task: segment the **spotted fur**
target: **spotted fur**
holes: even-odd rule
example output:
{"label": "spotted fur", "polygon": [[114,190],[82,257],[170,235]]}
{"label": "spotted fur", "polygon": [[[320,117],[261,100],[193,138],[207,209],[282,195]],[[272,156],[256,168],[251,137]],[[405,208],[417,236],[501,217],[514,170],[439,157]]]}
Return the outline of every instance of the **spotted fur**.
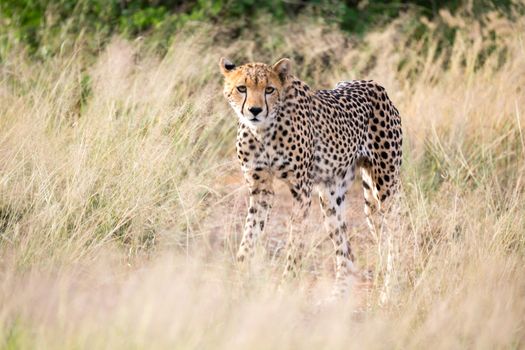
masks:
{"label": "spotted fur", "polygon": [[292,75],[289,59],[283,59],[272,66],[260,63],[253,63],[237,66],[223,58],[220,62],[220,67],[225,79],[224,95],[238,116],[237,153],[250,193],[250,202],[243,235],[237,257],[241,262],[251,255],[256,241],[263,231],[272,205],[274,179],[282,180],[289,186],[293,199],[291,228],[285,273],[295,273],[300,263],[303,245],[301,237],[305,229],[304,224],[311,205],[312,189],[315,184],[319,189],[321,206],[328,235],[334,244],[336,260],[336,295],[347,291],[353,277],[356,273],[351,245],[348,239],[345,206],[347,189],[355,177],[356,167],[361,169],[365,201],[365,213],[371,230],[375,236],[398,188],[402,154],[402,133],[399,113],[388,97],[384,88],[373,81],[351,81],[338,83],[333,90],[311,90],[309,86]]}

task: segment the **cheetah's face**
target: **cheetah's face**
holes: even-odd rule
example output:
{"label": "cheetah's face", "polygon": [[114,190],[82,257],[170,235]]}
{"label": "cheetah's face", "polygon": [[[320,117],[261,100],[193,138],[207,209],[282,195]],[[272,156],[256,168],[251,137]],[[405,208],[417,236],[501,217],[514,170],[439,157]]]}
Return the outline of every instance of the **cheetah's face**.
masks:
{"label": "cheetah's face", "polygon": [[221,71],[225,79],[224,84],[224,95],[236,113],[239,118],[240,122],[251,128],[259,129],[265,127],[276,115],[284,95],[284,87],[287,77],[290,72],[290,61],[284,58],[272,66],[260,63],[251,63],[236,67],[232,62],[222,57],[220,63]]}

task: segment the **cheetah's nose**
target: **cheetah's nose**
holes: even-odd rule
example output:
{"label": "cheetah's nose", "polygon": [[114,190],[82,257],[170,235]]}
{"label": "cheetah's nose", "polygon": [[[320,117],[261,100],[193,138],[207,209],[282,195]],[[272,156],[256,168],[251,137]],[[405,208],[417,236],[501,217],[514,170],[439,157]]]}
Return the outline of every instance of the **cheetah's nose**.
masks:
{"label": "cheetah's nose", "polygon": [[258,107],[251,107],[250,109],[249,107],[249,111],[254,115],[252,116],[257,116],[262,110],[262,108]]}

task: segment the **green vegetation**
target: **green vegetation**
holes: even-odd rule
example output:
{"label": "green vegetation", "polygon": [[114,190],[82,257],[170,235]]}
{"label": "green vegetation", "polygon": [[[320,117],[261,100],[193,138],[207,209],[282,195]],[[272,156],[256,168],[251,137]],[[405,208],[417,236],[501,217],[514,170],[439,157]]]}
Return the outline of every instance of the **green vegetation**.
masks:
{"label": "green vegetation", "polygon": [[[67,38],[97,33],[98,40],[120,33],[130,38],[145,34],[154,37],[156,44],[166,47],[171,36],[187,24],[209,23],[231,28],[229,33],[235,36],[254,29],[253,24],[261,16],[270,16],[274,22],[281,23],[291,20],[295,20],[302,15],[321,19],[328,23],[335,23],[343,30],[356,34],[362,34],[378,25],[383,25],[399,17],[402,13],[411,12],[414,19],[421,15],[429,19],[435,18],[442,9],[454,12],[461,8],[462,0],[413,0],[409,1],[395,0],[358,1],[354,0],[340,1],[328,0],[286,1],[268,0],[263,1],[245,0],[194,0],[188,1],[174,0],[59,0],[9,0],[0,3],[0,34],[3,46],[18,42],[27,44],[33,52],[39,51],[40,54],[50,54],[60,49]],[[509,14],[516,5],[512,0],[476,0],[471,8],[473,16],[478,16],[489,11],[498,10]]]}

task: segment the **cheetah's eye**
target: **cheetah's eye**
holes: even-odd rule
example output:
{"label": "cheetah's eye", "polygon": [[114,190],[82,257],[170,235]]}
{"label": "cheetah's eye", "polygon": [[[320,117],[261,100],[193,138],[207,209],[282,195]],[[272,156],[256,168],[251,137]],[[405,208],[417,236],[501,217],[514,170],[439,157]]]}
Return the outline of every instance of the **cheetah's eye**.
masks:
{"label": "cheetah's eye", "polygon": [[246,90],[246,86],[241,86],[243,85],[239,86],[238,85],[237,90],[241,93],[245,93],[247,89]]}
{"label": "cheetah's eye", "polygon": [[265,92],[266,94],[270,94],[274,92],[275,90],[275,88],[271,87],[266,87]]}

